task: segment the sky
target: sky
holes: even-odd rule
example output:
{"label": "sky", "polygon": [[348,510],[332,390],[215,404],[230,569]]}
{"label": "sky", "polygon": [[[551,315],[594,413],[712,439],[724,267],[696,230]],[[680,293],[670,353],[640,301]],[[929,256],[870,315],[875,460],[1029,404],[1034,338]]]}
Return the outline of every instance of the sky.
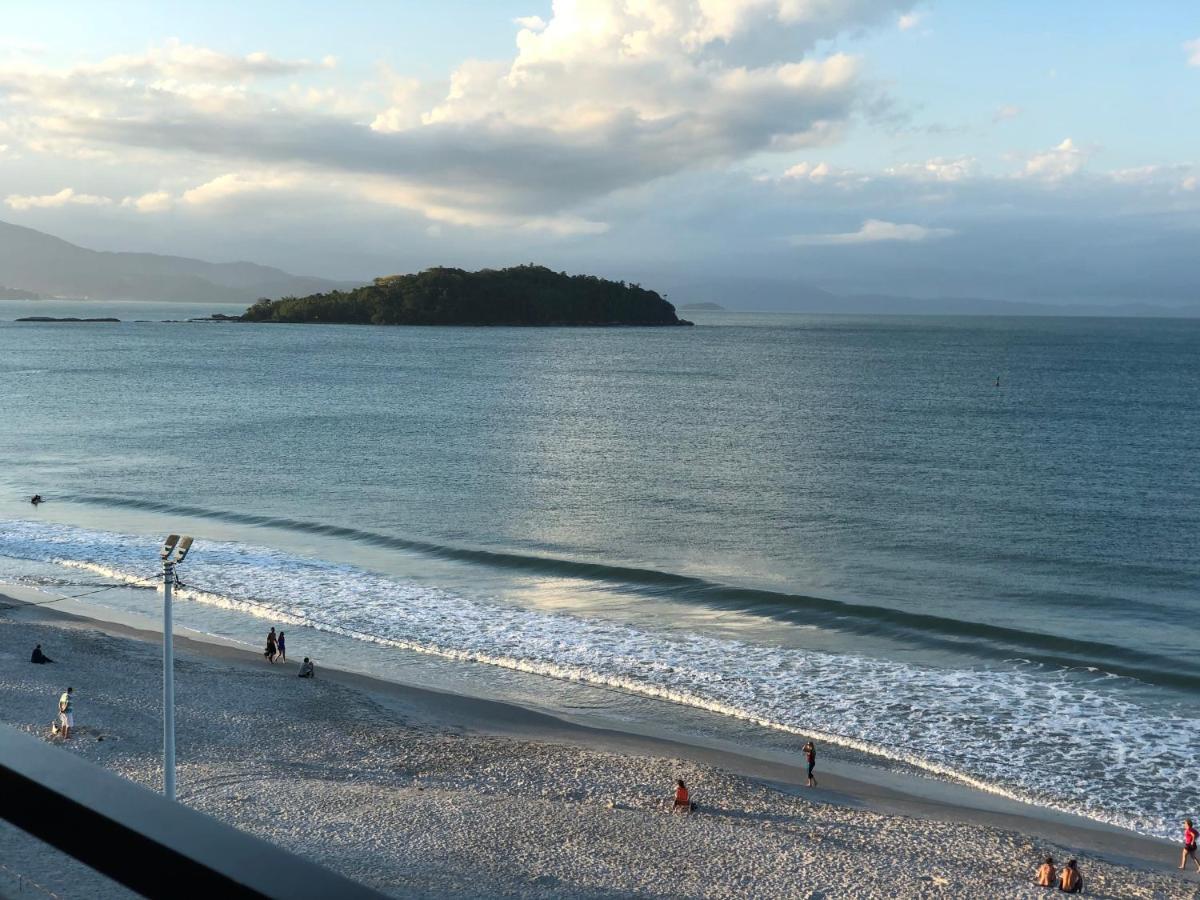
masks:
{"label": "sky", "polygon": [[474,268],[531,262],[629,280],[686,293],[690,286],[772,284],[846,293],[1100,303],[1200,301],[1200,9],[1196,2],[815,0],[560,0],[552,2],[202,3],[133,2],[28,4],[2,1],[0,37],[0,220],[41,230],[86,246],[266,263],[297,273],[356,280],[443,264]]}

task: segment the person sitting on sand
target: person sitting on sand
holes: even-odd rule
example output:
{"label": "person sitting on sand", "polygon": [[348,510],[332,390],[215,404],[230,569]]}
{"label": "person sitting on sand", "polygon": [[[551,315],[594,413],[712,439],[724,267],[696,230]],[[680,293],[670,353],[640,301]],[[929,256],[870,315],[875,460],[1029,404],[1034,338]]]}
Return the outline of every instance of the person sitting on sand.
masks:
{"label": "person sitting on sand", "polygon": [[674,795],[673,807],[673,811],[690,812],[695,809],[695,805],[690,799],[689,790],[682,779],[677,779]]}
{"label": "person sitting on sand", "polygon": [[298,677],[303,678],[314,678],[315,674],[314,665],[308,657],[305,657],[299,671]]}
{"label": "person sitting on sand", "polygon": [[1037,871],[1037,885],[1045,887],[1053,887],[1057,879],[1057,875],[1052,857],[1047,856]]}
{"label": "person sitting on sand", "polygon": [[31,663],[36,664],[40,664],[53,663],[54,661],[45,655],[40,644],[37,644],[32,652],[31,659]]}
{"label": "person sitting on sand", "polygon": [[1069,893],[1081,893],[1083,888],[1083,879],[1077,868],[1077,863],[1075,859],[1071,859],[1059,873],[1058,889],[1062,892]]}
{"label": "person sitting on sand", "polygon": [[1197,842],[1198,834],[1191,819],[1184,819],[1184,845],[1181,858],[1180,869],[1185,869],[1187,860],[1190,856],[1198,871],[1200,871],[1200,861],[1197,860]]}
{"label": "person sitting on sand", "polygon": [[59,722],[61,735],[64,740],[70,738],[70,733],[73,726],[73,710],[72,703],[73,687],[68,687],[66,691],[60,696],[59,703]]}
{"label": "person sitting on sand", "polygon": [[277,647],[275,629],[272,627],[267,637],[266,647],[263,655],[273,664],[277,653]]}
{"label": "person sitting on sand", "polygon": [[277,657],[279,661],[286,662],[285,633],[281,631],[278,633],[277,644]]}

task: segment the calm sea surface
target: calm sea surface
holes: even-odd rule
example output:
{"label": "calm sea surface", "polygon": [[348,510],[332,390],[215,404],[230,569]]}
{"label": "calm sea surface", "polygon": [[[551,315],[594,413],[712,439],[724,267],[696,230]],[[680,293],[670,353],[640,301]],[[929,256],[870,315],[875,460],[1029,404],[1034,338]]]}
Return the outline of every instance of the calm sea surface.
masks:
{"label": "calm sea surface", "polygon": [[[1195,754],[1200,744],[1200,322],[1170,320],[891,318],[700,314],[693,329],[467,329],[133,323],[214,311],[162,306],[0,303],[0,577],[73,593],[149,576],[164,528],[197,534],[183,605],[198,628],[236,614],[252,640],[266,619],[359,641],[375,655],[419,653],[497,673],[530,672],[552,698],[563,683],[670,701],[663,709],[709,710],[751,738],[789,748],[809,736],[1025,800],[1162,835],[1200,807]],[[43,314],[120,315],[121,325],[14,324],[14,317]],[[119,602],[153,608],[153,593],[126,588]],[[24,499],[36,491],[51,499],[36,511]]]}

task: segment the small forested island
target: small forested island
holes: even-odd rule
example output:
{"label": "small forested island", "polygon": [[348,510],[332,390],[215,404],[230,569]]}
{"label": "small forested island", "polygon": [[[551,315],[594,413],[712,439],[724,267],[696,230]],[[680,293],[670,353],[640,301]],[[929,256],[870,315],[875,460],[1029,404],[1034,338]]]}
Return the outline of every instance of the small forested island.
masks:
{"label": "small forested island", "polygon": [[373,283],[351,290],[277,299],[260,299],[240,319],[248,322],[339,323],[385,325],[522,325],[539,326],[628,325],[647,326],[692,325],[676,315],[675,308],[657,293],[635,285],[584,275],[570,275],[531,264],[496,270],[488,269],[471,272],[456,268],[434,267],[418,273],[377,278]]}

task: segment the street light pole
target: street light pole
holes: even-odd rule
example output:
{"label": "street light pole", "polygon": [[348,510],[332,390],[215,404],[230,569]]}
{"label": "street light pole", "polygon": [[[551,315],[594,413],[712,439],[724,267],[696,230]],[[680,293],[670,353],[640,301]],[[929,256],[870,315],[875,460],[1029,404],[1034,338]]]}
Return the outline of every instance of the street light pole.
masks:
{"label": "street light pole", "polygon": [[193,541],[190,536],[181,537],[171,534],[165,540],[161,554],[163,569],[163,740],[164,794],[168,800],[174,801],[176,797],[174,711],[173,652],[173,634],[172,605],[175,576],[175,566],[183,561]]}
{"label": "street light pole", "polygon": [[173,643],[172,594],[174,578],[174,562],[167,558],[163,558],[163,569],[164,596],[163,603],[163,701],[164,717],[163,721],[164,773],[164,793],[167,799],[174,801],[176,796],[175,781],[174,691],[173,676]]}

